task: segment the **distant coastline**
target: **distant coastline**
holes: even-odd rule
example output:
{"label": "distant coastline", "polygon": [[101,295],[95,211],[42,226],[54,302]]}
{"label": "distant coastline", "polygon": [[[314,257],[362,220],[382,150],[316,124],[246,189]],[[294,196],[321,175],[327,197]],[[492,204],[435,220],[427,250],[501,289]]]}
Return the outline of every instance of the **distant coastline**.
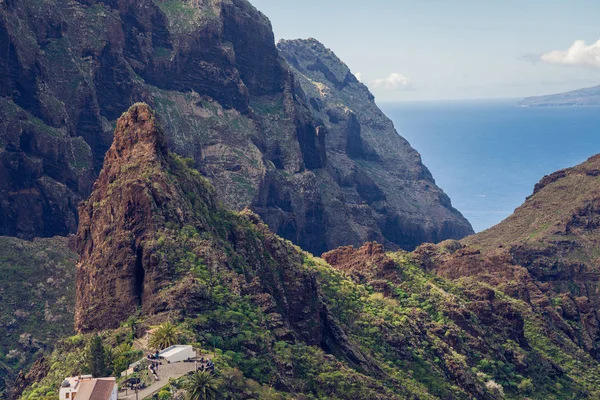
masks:
{"label": "distant coastline", "polygon": [[596,104],[541,104],[537,105],[533,104],[523,104],[519,103],[515,105],[518,107],[525,108],[580,108],[578,107],[585,108],[591,108],[600,107],[600,103]]}
{"label": "distant coastline", "polygon": [[528,97],[519,102],[517,106],[526,107],[595,107],[600,106],[600,86],[596,86],[594,87],[580,89],[568,92],[541,96]]}

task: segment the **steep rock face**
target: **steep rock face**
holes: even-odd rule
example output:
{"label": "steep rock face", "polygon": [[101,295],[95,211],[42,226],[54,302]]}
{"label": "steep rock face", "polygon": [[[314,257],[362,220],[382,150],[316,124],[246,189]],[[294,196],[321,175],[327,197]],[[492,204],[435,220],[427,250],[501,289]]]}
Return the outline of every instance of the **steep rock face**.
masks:
{"label": "steep rock face", "polygon": [[[102,1],[87,0],[59,2],[26,0],[22,2],[7,1],[0,4],[0,32],[1,38],[0,74],[2,105],[2,172],[0,182],[2,194],[0,233],[28,237],[64,234],[77,230],[77,202],[88,195],[111,142],[115,119],[135,101],[148,100],[160,109],[170,122],[169,143],[180,153],[201,161],[230,204],[242,208],[251,203],[266,173],[262,152],[278,152],[282,163],[291,173],[304,169],[300,146],[296,140],[296,126],[302,126],[307,135],[317,134],[306,112],[302,113],[292,96],[285,94],[285,87],[292,87],[292,78],[279,59],[269,21],[245,1],[124,0]],[[271,104],[273,95],[281,102],[287,97],[286,122],[277,125],[278,139],[293,143],[284,151],[261,140],[262,131],[250,108],[251,98],[264,98],[263,103]]]}
{"label": "steep rock face", "polygon": [[92,157],[89,145],[80,137],[72,138],[62,129],[58,129],[44,125],[41,121],[21,108],[10,99],[0,97],[0,235],[15,236],[28,239],[38,236],[66,235],[77,228],[77,205],[82,198],[81,194],[89,192],[95,176],[91,163]]}
{"label": "steep rock face", "polygon": [[[3,164],[0,173],[0,233],[25,237],[64,235],[77,229],[77,202],[88,195],[111,142],[115,119],[136,100],[151,103],[164,121],[169,148],[195,160],[195,166],[208,177],[228,207],[240,210],[248,205],[260,215],[274,232],[317,254],[342,244],[359,244],[368,239],[377,239],[389,245],[410,248],[423,241],[461,237],[472,232],[467,222],[450,207],[448,198],[436,188],[414,151],[392,132],[375,144],[369,137],[376,136],[353,105],[357,117],[343,117],[339,124],[346,126],[348,141],[336,139],[340,131],[331,121],[337,117],[324,115],[308,103],[296,82],[295,75],[278,53],[268,19],[244,0],[66,0],[27,0],[0,2],[0,160]],[[389,199],[400,191],[408,193],[399,204]],[[342,79],[337,85],[357,86]],[[364,169],[355,166],[364,160],[368,164]],[[339,159],[338,150],[350,154]],[[392,125],[386,120],[384,124],[387,133]]]}
{"label": "steep rock face", "polygon": [[372,240],[409,250],[424,242],[436,242],[446,239],[458,239],[473,233],[471,226],[451,205],[450,200],[436,185],[428,169],[422,164],[420,156],[395,130],[392,123],[377,107],[367,87],[360,83],[345,64],[330,50],[314,39],[282,41],[277,45],[282,55],[290,65],[310,105],[313,115],[322,121],[326,129],[325,144],[328,160],[326,173],[329,184],[322,190],[327,204],[338,204],[343,207],[328,207],[323,211],[331,226],[330,249],[349,243],[362,243]]}
{"label": "steep rock face", "polygon": [[[156,230],[152,217],[154,209],[158,209],[155,203],[166,202],[175,194],[169,192],[157,199],[155,187],[169,187],[162,170],[166,162],[166,138],[156,125],[154,116],[147,107],[134,106],[129,113],[119,119],[115,139],[106,156],[106,160],[91,197],[79,207],[80,222],[77,238],[77,250],[80,256],[78,264],[76,326],[81,330],[102,326],[111,327],[135,312],[138,306],[148,304],[153,294],[159,290],[155,287],[157,280],[168,278],[145,264],[152,264],[152,250],[144,248],[143,242],[154,237]],[[177,218],[177,222],[181,223],[185,215],[176,215],[163,217]],[[145,174],[147,179],[130,179]],[[112,246],[113,240],[118,246]]]}
{"label": "steep rock face", "polygon": [[[114,328],[139,310],[146,316],[168,311],[185,315],[201,310],[209,302],[211,286],[219,282],[252,299],[270,317],[269,326],[280,338],[288,340],[300,339],[311,344],[331,343],[336,346],[345,346],[330,336],[327,313],[323,311],[315,279],[302,268],[302,254],[272,234],[256,215],[248,211],[239,216],[223,210],[211,186],[197,173],[185,166],[185,161],[167,152],[165,136],[148,105],[136,104],[118,120],[113,144],[107,153],[104,165],[91,196],[80,208],[80,225],[76,239],[79,256],[77,271],[77,300],[75,323],[78,331],[85,331]],[[198,276],[208,277],[208,288],[198,284]],[[181,251],[188,261],[178,260]],[[204,275],[193,275],[201,269],[205,269]]]}

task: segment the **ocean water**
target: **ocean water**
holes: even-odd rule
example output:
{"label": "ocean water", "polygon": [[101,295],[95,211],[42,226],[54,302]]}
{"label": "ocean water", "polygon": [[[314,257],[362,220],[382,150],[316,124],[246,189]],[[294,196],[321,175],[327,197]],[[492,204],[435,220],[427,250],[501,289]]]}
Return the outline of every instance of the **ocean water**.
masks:
{"label": "ocean water", "polygon": [[422,156],[424,164],[430,169],[438,185],[451,197],[453,205],[469,220],[477,233],[498,223],[510,215],[532,193],[534,185],[544,176],[557,170],[575,165],[600,152],[600,107],[538,108],[516,107],[516,100],[488,101],[476,101],[426,102],[410,103],[384,103],[379,105],[393,121],[398,131]]}

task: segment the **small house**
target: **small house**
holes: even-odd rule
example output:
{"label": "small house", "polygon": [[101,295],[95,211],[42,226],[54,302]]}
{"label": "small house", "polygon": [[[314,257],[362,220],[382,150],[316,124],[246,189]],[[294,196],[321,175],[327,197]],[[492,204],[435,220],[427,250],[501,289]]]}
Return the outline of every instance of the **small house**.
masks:
{"label": "small house", "polygon": [[59,400],[117,400],[118,391],[118,387],[116,382],[116,378],[112,377],[102,378],[93,378],[92,375],[81,375],[83,376],[69,377],[62,382],[59,392]]}

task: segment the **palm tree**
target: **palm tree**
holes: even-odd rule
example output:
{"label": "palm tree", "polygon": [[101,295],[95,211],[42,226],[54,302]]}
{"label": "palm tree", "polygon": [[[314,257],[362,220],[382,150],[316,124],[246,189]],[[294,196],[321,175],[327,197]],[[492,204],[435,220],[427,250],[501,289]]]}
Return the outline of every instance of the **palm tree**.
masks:
{"label": "palm tree", "polygon": [[217,380],[215,376],[209,372],[205,371],[197,371],[189,376],[186,380],[184,387],[186,391],[186,400],[213,400],[217,398],[218,393],[217,384]]}
{"label": "palm tree", "polygon": [[152,349],[157,350],[161,350],[176,344],[180,340],[181,336],[181,332],[177,326],[170,322],[165,322],[159,326],[151,335],[149,341],[149,345]]}

